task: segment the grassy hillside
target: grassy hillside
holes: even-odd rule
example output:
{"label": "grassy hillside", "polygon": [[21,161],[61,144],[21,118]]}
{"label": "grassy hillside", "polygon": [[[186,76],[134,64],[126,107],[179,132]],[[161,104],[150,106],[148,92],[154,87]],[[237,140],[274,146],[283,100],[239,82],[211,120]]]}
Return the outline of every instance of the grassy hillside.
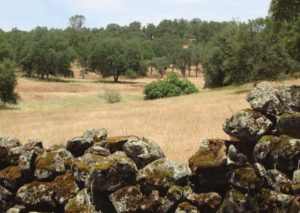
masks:
{"label": "grassy hillside", "polygon": [[[184,161],[196,151],[202,139],[209,138],[227,138],[221,128],[225,119],[232,115],[232,113],[249,106],[245,100],[246,93],[252,86],[251,84],[235,87],[229,87],[212,90],[203,90],[203,78],[189,78],[200,89],[200,93],[193,95],[144,102],[142,93],[144,84],[153,80],[149,78],[139,79],[118,84],[90,79],[86,80],[75,80],[52,82],[44,82],[30,79],[20,78],[17,90],[21,97],[20,105],[12,109],[0,111],[0,136],[17,136],[23,143],[30,138],[41,138],[47,146],[56,143],[64,143],[73,136],[79,135],[89,128],[107,128],[110,135],[130,135],[134,134],[152,139],[161,145],[166,154],[169,158]],[[122,96],[122,102],[115,104],[108,104],[102,97],[105,91],[119,91]],[[300,84],[300,79],[282,82],[273,82],[274,85],[287,84]]]}

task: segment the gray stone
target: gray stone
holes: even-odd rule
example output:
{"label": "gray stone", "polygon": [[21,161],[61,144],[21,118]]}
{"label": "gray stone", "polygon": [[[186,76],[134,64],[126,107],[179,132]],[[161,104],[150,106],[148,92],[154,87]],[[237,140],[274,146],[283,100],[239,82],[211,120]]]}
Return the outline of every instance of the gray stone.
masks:
{"label": "gray stone", "polygon": [[231,136],[237,138],[242,141],[256,142],[257,141],[264,135],[271,131],[271,129],[273,125],[271,121],[269,119],[259,112],[253,110],[247,109],[234,114],[230,119],[227,119],[225,123],[223,128],[226,133]]}
{"label": "gray stone", "polygon": [[298,114],[286,114],[282,116],[279,118],[277,128],[279,133],[283,135],[287,135],[296,138],[300,138],[300,113]]}
{"label": "gray stone", "polygon": [[126,154],[131,158],[132,158],[138,167],[138,168],[142,168],[148,164],[158,159],[166,157],[164,155],[164,154],[159,145],[152,141],[144,138],[139,140],[132,138],[133,139],[129,139],[123,146],[123,149]]}
{"label": "gray stone", "polygon": [[0,212],[4,212],[10,207],[13,196],[13,194],[5,188],[0,185]]}
{"label": "gray stone", "polygon": [[278,88],[277,92],[278,96],[285,107],[288,111],[288,112],[295,113],[299,113],[300,111],[300,86],[298,85],[293,85],[291,86],[282,86]]}
{"label": "gray stone", "polygon": [[269,114],[274,115],[279,115],[285,112],[285,109],[283,105],[277,95],[277,90],[272,87],[268,82],[263,82],[261,83],[260,83],[255,87],[251,90],[247,97],[247,101],[249,102],[252,108],[258,111]]}
{"label": "gray stone", "polygon": [[290,194],[292,191],[292,181],[288,179],[288,177],[280,171],[274,169],[272,170],[268,170],[267,173],[267,181],[270,188],[277,192],[285,193],[286,194]]}

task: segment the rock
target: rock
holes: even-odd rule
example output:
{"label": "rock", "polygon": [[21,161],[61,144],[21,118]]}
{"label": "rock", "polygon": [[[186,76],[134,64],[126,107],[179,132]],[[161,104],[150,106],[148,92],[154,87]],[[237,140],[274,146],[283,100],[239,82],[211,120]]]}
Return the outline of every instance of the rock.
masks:
{"label": "rock", "polygon": [[189,160],[189,165],[193,172],[193,181],[196,186],[197,190],[203,192],[219,190],[221,189],[225,191],[227,190],[228,180],[230,176],[227,165],[226,167],[227,161],[226,149],[225,141],[219,140],[204,140],[200,145],[199,149]]}
{"label": "rock", "polygon": [[8,157],[9,155],[9,149],[5,147],[0,147],[0,169],[2,169],[6,167],[9,163]]}
{"label": "rock", "polygon": [[276,192],[268,189],[261,189],[257,195],[257,200],[260,212],[275,212],[279,209],[283,211],[281,212],[290,212],[288,211],[292,204],[295,197],[290,195],[285,194]]}
{"label": "rock", "polygon": [[60,149],[66,149],[66,147],[62,144],[53,144],[55,145],[51,145],[47,150],[47,152],[51,152],[56,151]]}
{"label": "rock", "polygon": [[300,212],[300,196],[296,196],[298,197],[294,197],[296,198],[294,199],[290,208],[290,212],[294,213],[299,212]]}
{"label": "rock", "polygon": [[87,186],[90,186],[92,191],[100,192],[107,191],[114,191],[118,189],[135,183],[137,177],[138,171],[136,166],[134,162],[130,159],[122,152],[117,152],[102,159],[91,169],[89,177],[87,182]]}
{"label": "rock", "polygon": [[187,202],[183,202],[179,204],[177,210],[176,208],[175,213],[199,213],[201,212],[197,209],[198,208],[194,206]]}
{"label": "rock", "polygon": [[6,213],[26,213],[29,211],[27,211],[25,206],[21,205],[15,205],[15,206],[7,210]]}
{"label": "rock", "polygon": [[247,100],[250,104],[253,109],[259,111],[263,113],[274,115],[280,115],[284,113],[285,109],[283,105],[277,95],[277,90],[272,87],[268,82],[263,82],[261,83],[260,83],[255,87],[251,90],[247,97]]}
{"label": "rock", "polygon": [[139,171],[139,181],[143,182],[144,184],[156,187],[169,188],[171,185],[175,184],[180,185],[184,185],[187,181],[187,180],[191,175],[191,171],[187,164],[163,158],[161,158],[149,164],[145,167]]}
{"label": "rock", "polygon": [[97,213],[97,212],[93,203],[91,199],[91,195],[89,194],[87,189],[83,189],[73,198],[69,200],[65,207],[65,213],[77,213],[81,212],[88,213]]}
{"label": "rock", "polygon": [[201,212],[215,212],[222,202],[222,198],[219,194],[214,192],[209,192],[211,193],[200,193],[202,194],[191,193],[187,196],[187,200],[192,204],[198,207],[199,208]]}
{"label": "rock", "polygon": [[180,201],[186,200],[189,195],[193,193],[193,192],[190,186],[184,186],[184,187],[176,185],[172,185],[168,190],[167,195],[166,193],[166,198],[171,201],[175,203],[178,203]]}
{"label": "rock", "polygon": [[0,185],[10,190],[11,191],[15,192],[21,185],[25,183],[25,179],[22,175],[20,168],[17,166],[10,166],[0,171]]}
{"label": "rock", "polygon": [[11,205],[12,200],[13,196],[13,194],[5,188],[0,185],[0,212],[5,212]]}
{"label": "rock", "polygon": [[75,179],[79,184],[84,185],[86,182],[88,178],[91,167],[89,164],[87,164],[80,160],[76,159],[70,162],[70,167]]}
{"label": "rock", "polygon": [[55,151],[49,152],[44,153],[43,155],[38,157],[36,160],[36,169],[34,175],[38,180],[51,180],[56,176],[65,173],[67,169],[67,165],[68,161],[72,160],[73,158],[72,154],[70,152],[63,148],[62,148]]}
{"label": "rock", "polygon": [[158,159],[166,157],[164,155],[164,154],[159,145],[158,145],[154,142],[150,140],[145,139],[145,138],[138,140],[135,138],[129,138],[131,139],[127,140],[123,146],[123,149],[127,156],[133,159],[133,160],[139,168],[142,168],[148,164]]}
{"label": "rock", "polygon": [[56,177],[54,181],[52,183],[53,189],[55,192],[55,200],[61,205],[65,205],[68,201],[71,198],[75,196],[79,192],[79,188],[76,183],[71,173],[70,173]]}
{"label": "rock", "polygon": [[241,190],[248,191],[254,190],[258,189],[262,187],[264,183],[263,179],[257,176],[254,169],[250,167],[246,167],[244,168],[239,168],[234,170],[230,179],[230,183],[232,186],[237,188]]}
{"label": "rock", "polygon": [[160,197],[159,192],[155,190],[142,202],[138,211],[139,212],[155,212],[164,213],[169,212],[169,210],[173,207],[174,203],[163,197]]}
{"label": "rock", "polygon": [[294,171],[293,176],[293,183],[298,184],[300,184],[300,169],[296,169],[298,170]]}
{"label": "rock", "polygon": [[21,187],[18,191],[16,195],[16,198],[20,204],[25,205],[28,210],[43,211],[55,211],[57,208],[57,206],[55,198],[55,192],[52,185],[48,183],[36,182],[32,182],[34,183],[27,184]]}
{"label": "rock", "polygon": [[106,140],[105,147],[103,148],[109,149],[111,153],[113,153],[117,151],[123,151],[123,145],[129,140],[138,140],[140,139],[136,136],[117,136],[115,137],[108,137]]}
{"label": "rock", "polygon": [[86,154],[89,153],[95,155],[105,156],[109,156],[111,154],[109,150],[105,148],[104,148],[101,146],[100,146],[95,145],[91,147],[85,152]]}
{"label": "rock", "polygon": [[144,197],[142,193],[141,192],[140,187],[141,186],[137,185],[135,186],[131,186],[123,188],[120,189],[109,195],[109,198],[117,212],[118,213],[136,212],[139,208],[144,199]]}
{"label": "rock", "polygon": [[42,154],[46,151],[44,149],[42,140],[38,139],[30,139],[27,143],[22,146],[24,150],[29,151],[30,151],[34,150],[36,154]]}
{"label": "rock", "polygon": [[81,161],[86,164],[90,167],[93,167],[97,162],[102,161],[105,157],[106,156],[97,155],[89,153],[84,154],[82,157],[77,158]]}
{"label": "rock", "polygon": [[283,86],[278,88],[277,92],[278,96],[285,107],[289,112],[294,113],[300,112],[300,86],[296,85],[291,85],[293,86]]}
{"label": "rock", "polygon": [[225,123],[223,128],[226,133],[231,136],[237,138],[242,141],[256,142],[257,141],[264,135],[269,133],[271,130],[273,126],[272,122],[269,119],[259,112],[253,110],[247,109],[236,113],[229,119],[227,119]]}
{"label": "rock", "polygon": [[226,194],[221,206],[217,212],[220,213],[225,213],[229,212],[240,213],[249,212],[247,213],[254,212],[258,212],[258,211],[253,204],[253,202],[251,198],[246,195],[235,189],[230,189]]}
{"label": "rock", "polygon": [[199,149],[189,160],[189,165],[193,172],[197,171],[198,170],[212,168],[217,168],[226,165],[226,159],[227,161],[226,152],[227,149],[223,140],[204,140],[200,145]]}
{"label": "rock", "polygon": [[277,127],[278,128],[278,132],[283,135],[287,135],[296,138],[300,138],[300,114],[286,114],[282,116],[279,119]]}
{"label": "rock", "polygon": [[34,174],[35,166],[35,161],[37,156],[35,151],[33,150],[31,151],[23,151],[19,158],[19,161],[18,165],[22,173],[23,174],[27,176],[32,176]]}
{"label": "rock", "polygon": [[298,164],[300,152],[300,140],[298,139],[291,138],[287,136],[282,136],[278,137],[274,136],[264,136],[256,145],[253,152],[255,162],[261,162],[265,166],[270,169],[276,168],[281,171],[290,173],[298,168]]}
{"label": "rock", "polygon": [[99,142],[105,140],[107,136],[107,130],[105,129],[90,129],[85,132],[82,137],[76,137],[68,141],[67,144],[66,149],[72,153],[75,157],[79,157],[83,155],[87,149],[91,147],[95,142]]}
{"label": "rock", "polygon": [[292,181],[288,179],[288,177],[280,171],[274,169],[272,170],[268,170],[267,173],[267,180],[269,187],[277,192],[285,193],[286,194],[290,194],[292,191]]}
{"label": "rock", "polygon": [[258,163],[255,163],[254,166],[255,173],[261,178],[263,179],[267,179],[267,172],[265,168],[262,164]]}
{"label": "rock", "polygon": [[19,140],[15,138],[5,137],[0,137],[0,147],[8,148],[9,149],[21,146],[21,144]]}

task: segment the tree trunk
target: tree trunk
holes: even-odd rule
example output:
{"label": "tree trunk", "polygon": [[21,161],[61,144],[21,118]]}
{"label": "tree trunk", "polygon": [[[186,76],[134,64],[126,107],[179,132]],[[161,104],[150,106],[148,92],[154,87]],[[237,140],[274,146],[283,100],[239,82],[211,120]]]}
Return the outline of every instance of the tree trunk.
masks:
{"label": "tree trunk", "polygon": [[191,76],[191,66],[190,64],[188,68],[189,76],[190,78]]}
{"label": "tree trunk", "polygon": [[196,65],[196,77],[198,77],[199,65]]}
{"label": "tree trunk", "polygon": [[114,74],[114,82],[117,83],[118,81],[119,75],[118,74]]}
{"label": "tree trunk", "polygon": [[153,66],[151,64],[150,66],[150,74],[152,77],[153,70]]}

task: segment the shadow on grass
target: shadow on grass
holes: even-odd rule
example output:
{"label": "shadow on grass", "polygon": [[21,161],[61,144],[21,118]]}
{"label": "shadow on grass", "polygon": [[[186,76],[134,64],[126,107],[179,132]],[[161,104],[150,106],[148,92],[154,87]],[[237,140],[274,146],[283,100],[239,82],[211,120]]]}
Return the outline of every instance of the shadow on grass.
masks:
{"label": "shadow on grass", "polygon": [[121,81],[115,82],[112,80],[99,80],[95,81],[95,83],[99,83],[114,84],[144,84],[140,82],[128,81]]}
{"label": "shadow on grass", "polygon": [[242,90],[238,90],[233,93],[235,94],[242,94],[249,93],[250,90],[249,89],[246,89]]}
{"label": "shadow on grass", "polygon": [[6,104],[0,103],[0,110],[19,110],[19,107],[16,105]]}

